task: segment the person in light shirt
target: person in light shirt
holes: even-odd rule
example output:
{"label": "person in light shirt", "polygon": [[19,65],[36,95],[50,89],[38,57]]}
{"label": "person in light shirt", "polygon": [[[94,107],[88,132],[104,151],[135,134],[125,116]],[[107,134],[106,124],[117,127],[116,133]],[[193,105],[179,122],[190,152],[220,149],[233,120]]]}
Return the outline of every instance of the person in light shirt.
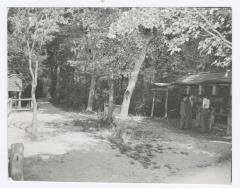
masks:
{"label": "person in light shirt", "polygon": [[208,98],[204,97],[203,96],[202,108],[205,109],[209,109],[210,107],[210,100]]}
{"label": "person in light shirt", "polygon": [[202,107],[200,121],[200,132],[202,133],[206,132],[206,131],[209,126],[210,110],[210,100],[206,95],[202,95]]}

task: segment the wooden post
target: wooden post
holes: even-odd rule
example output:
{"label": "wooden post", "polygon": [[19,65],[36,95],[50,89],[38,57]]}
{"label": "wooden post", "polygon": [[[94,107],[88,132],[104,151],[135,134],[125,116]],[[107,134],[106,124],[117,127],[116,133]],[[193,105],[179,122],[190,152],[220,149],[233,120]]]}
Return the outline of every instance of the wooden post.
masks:
{"label": "wooden post", "polygon": [[215,109],[212,109],[211,113],[210,114],[210,120],[209,124],[209,128],[211,131],[213,127],[215,122]]}
{"label": "wooden post", "polygon": [[21,107],[21,99],[20,101],[21,97],[21,90],[18,94],[18,100],[19,98],[18,105],[19,110]]}
{"label": "wooden post", "polygon": [[23,143],[16,143],[11,145],[10,157],[9,166],[9,172],[10,176],[13,180],[22,181],[24,180],[23,173],[23,169],[24,151],[24,147]]}
{"label": "wooden post", "polygon": [[152,104],[151,113],[151,117],[153,117],[154,110],[155,102],[155,91],[154,91]]}
{"label": "wooden post", "polygon": [[227,116],[227,129],[226,133],[227,135],[231,135],[232,123],[232,115],[231,111],[232,111],[230,108]]}
{"label": "wooden post", "polygon": [[217,87],[218,86],[214,85],[212,87],[212,95],[215,96],[216,95]]}
{"label": "wooden post", "polygon": [[232,84],[230,84],[229,89],[230,89],[229,94],[230,95],[229,98],[229,108],[227,118],[227,132],[226,130],[227,135],[231,135],[232,129],[232,104],[231,106],[232,100],[231,101],[232,91]]}
{"label": "wooden post", "polygon": [[198,106],[196,117],[196,127],[199,127],[200,125],[201,111],[199,107]]}
{"label": "wooden post", "polygon": [[191,86],[186,86],[186,94],[189,95],[190,95]]}
{"label": "wooden post", "polygon": [[9,98],[8,101],[8,116],[11,114],[12,110],[12,98]]}
{"label": "wooden post", "polygon": [[168,116],[168,87],[166,90],[166,94],[165,107],[165,118],[169,117]]}
{"label": "wooden post", "polygon": [[230,86],[230,93],[229,91],[231,97],[232,95],[232,84],[230,84],[229,88]]}
{"label": "wooden post", "polygon": [[198,90],[198,95],[202,95],[202,85],[199,85]]}
{"label": "wooden post", "polygon": [[104,105],[104,118],[106,118],[108,113],[108,104],[105,100]]}

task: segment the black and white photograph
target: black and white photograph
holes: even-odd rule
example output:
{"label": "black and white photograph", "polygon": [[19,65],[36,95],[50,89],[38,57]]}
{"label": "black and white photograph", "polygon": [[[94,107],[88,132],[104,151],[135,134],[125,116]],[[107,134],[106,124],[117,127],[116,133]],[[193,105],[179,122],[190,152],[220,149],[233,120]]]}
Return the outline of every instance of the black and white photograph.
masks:
{"label": "black and white photograph", "polygon": [[233,68],[232,55],[233,48],[232,41],[232,6],[207,7],[185,6],[181,7],[175,6],[137,7],[132,6],[124,7],[38,7],[19,6],[7,7],[6,16],[7,31],[6,46],[6,76],[6,90],[6,120],[7,139],[6,146],[8,181],[118,183],[196,184],[232,185],[232,170],[232,72]]}

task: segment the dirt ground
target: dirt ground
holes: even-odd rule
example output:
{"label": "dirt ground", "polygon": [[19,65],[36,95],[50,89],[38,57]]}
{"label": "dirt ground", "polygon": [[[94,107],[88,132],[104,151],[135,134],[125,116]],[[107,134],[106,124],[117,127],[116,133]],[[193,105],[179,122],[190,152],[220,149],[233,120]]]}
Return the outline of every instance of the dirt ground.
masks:
{"label": "dirt ground", "polygon": [[115,143],[105,139],[109,133],[108,129],[100,131],[93,130],[85,131],[82,126],[77,126],[83,122],[93,121],[97,119],[97,115],[64,111],[47,103],[40,104],[38,119],[40,140],[32,142],[27,133],[31,118],[31,112],[14,113],[9,116],[8,131],[8,146],[16,142],[23,142],[25,147],[24,154],[25,158],[24,163],[24,179],[34,181],[60,181],[103,182],[168,183],[201,183],[230,184],[231,180],[231,140],[222,139],[211,134],[200,134],[195,131],[189,130],[182,130],[170,125],[164,120],[134,117],[124,121],[115,119],[127,127],[131,127],[131,131],[124,141],[128,147],[123,150]]}

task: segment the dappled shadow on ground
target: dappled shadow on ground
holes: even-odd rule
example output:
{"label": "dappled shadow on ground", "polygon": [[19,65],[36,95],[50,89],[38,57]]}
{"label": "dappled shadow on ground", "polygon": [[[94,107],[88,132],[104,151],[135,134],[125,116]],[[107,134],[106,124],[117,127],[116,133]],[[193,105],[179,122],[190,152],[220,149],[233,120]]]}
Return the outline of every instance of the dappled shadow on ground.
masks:
{"label": "dappled shadow on ground", "polygon": [[181,130],[176,127],[169,125],[166,120],[160,121],[154,121],[149,118],[137,123],[137,126],[132,126],[133,122],[129,123],[130,120],[124,122],[128,125],[126,128],[131,130],[126,142],[126,140],[118,138],[110,139],[112,145],[112,149],[118,148],[120,152],[130,158],[131,160],[130,164],[140,163],[145,169],[151,169],[151,170],[167,168],[170,174],[174,174],[180,170],[191,167],[191,168],[195,167],[200,168],[210,166],[218,162],[219,157],[225,158],[227,160],[231,160],[231,142],[217,142],[222,137],[213,137],[209,134],[204,136],[200,135],[195,136],[196,133],[192,130]]}
{"label": "dappled shadow on ground", "polygon": [[179,129],[179,125],[180,119],[174,119],[168,118],[170,119],[149,118],[146,118],[140,123],[145,124],[151,124],[151,126],[156,126],[156,127],[160,126],[163,128],[167,128],[164,130],[177,133],[193,137],[202,139],[211,140],[222,141],[231,142],[231,136],[226,136],[226,131],[222,129],[212,129],[205,133],[200,133],[199,127],[193,127],[190,129],[185,129],[183,130]]}
{"label": "dappled shadow on ground", "polygon": [[[209,167],[227,160],[231,160],[231,142],[226,142],[222,143],[210,134],[200,134],[194,130],[180,130],[170,122],[163,119],[137,118],[138,119],[131,118],[124,120],[115,119],[116,126],[120,128],[119,132],[100,118],[96,114],[86,113],[67,112],[55,107],[50,104],[43,104],[46,106],[40,106],[39,112],[39,133],[40,137],[38,141],[34,143],[28,140],[24,140],[26,151],[25,171],[27,180],[79,181],[90,180],[94,181],[143,182],[159,182],[170,181],[170,177],[183,176],[187,173]],[[19,123],[19,129],[24,131],[24,123],[29,122],[31,114],[29,120]],[[223,168],[229,168],[229,165]]]}
{"label": "dappled shadow on ground", "polygon": [[[155,159],[156,155],[159,155],[164,154],[164,150],[169,150],[173,149],[171,147],[165,148],[160,144],[153,145],[149,144],[138,144],[133,147],[121,146],[117,145],[111,145],[112,149],[116,149],[114,148],[118,147],[120,148],[120,152],[131,158],[131,160],[130,164],[133,165],[137,162],[141,164],[145,169],[150,169],[154,170],[155,169],[159,169],[163,167],[167,167],[171,172],[171,173],[175,173],[175,170],[179,170],[178,168],[172,169],[175,167],[173,167],[169,164],[163,164],[163,162],[162,161],[158,161]],[[188,152],[182,152],[182,154],[188,154]],[[116,155],[116,157],[119,157],[119,155]]]}
{"label": "dappled shadow on ground", "polygon": [[[140,163],[143,167],[144,169],[157,170],[155,169],[167,168],[170,174],[175,173],[180,170],[180,166],[178,169],[178,164],[176,159],[176,163],[172,163],[172,159],[168,160],[168,156],[174,159],[179,157],[176,155],[187,156],[192,153],[190,150],[190,152],[183,149],[171,146],[166,141],[161,143],[161,139],[162,141],[165,140],[161,137],[157,139],[153,139],[147,143],[141,142],[134,143],[135,141],[130,142],[126,144],[118,142],[115,140],[111,140],[112,143],[111,146],[112,149],[119,149],[120,153],[124,155],[125,155],[131,159],[130,164],[133,165],[136,163]],[[120,155],[116,155],[116,157],[120,157]]]}

